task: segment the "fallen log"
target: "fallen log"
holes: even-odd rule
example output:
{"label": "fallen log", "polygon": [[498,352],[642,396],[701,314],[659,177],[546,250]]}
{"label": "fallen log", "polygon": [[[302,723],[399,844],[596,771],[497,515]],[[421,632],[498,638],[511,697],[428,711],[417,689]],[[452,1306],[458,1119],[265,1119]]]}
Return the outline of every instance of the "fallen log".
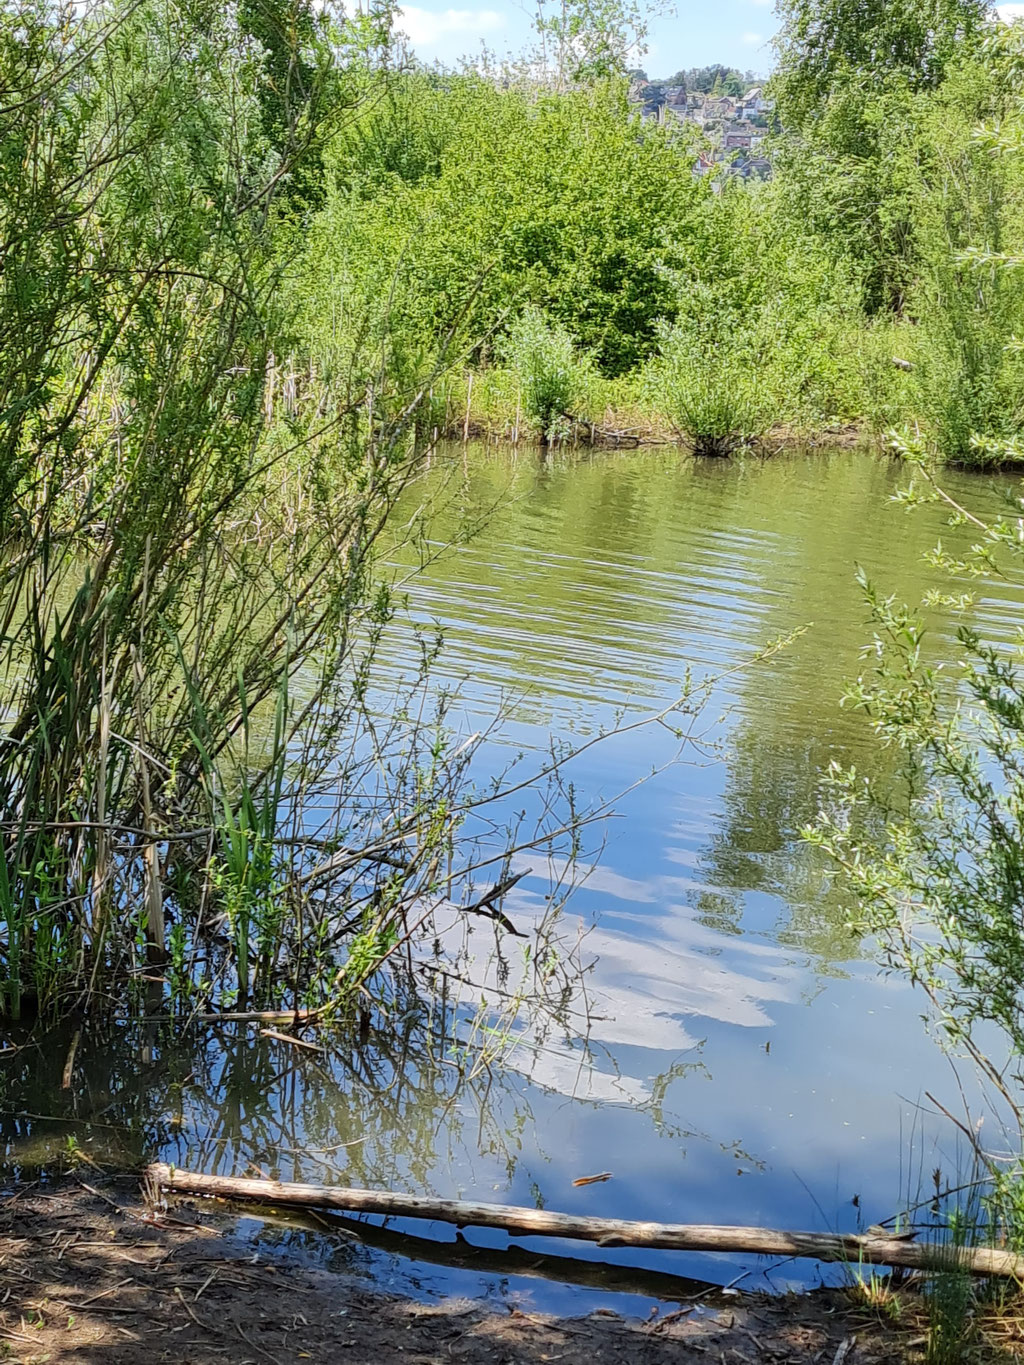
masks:
{"label": "fallen log", "polygon": [[394,1192],[282,1182],[265,1179],[210,1176],[155,1163],[145,1173],[153,1184],[177,1193],[275,1205],[430,1219],[462,1226],[494,1227],[518,1235],[561,1237],[592,1242],[604,1247],[623,1246],[714,1252],[742,1252],[768,1256],[802,1257],[853,1264],[867,1263],[925,1270],[958,1268],[973,1274],[1012,1277],[1024,1281],[1024,1256],[1003,1249],[988,1247],[958,1247],[936,1243],[917,1243],[895,1237],[772,1230],[757,1227],[667,1224],[564,1214],[530,1208],[427,1197]]}

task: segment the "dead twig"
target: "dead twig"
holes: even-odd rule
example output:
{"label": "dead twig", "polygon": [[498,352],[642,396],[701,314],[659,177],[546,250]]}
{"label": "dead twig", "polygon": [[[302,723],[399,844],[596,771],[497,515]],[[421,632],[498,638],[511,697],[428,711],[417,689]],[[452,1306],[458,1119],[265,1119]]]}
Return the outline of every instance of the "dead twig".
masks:
{"label": "dead twig", "polygon": [[261,1028],[259,1032],[260,1036],[287,1043],[299,1048],[309,1050],[324,1056],[326,1049],[321,1046],[271,1028]]}
{"label": "dead twig", "polygon": [[695,1305],[688,1305],[656,1319],[647,1325],[647,1330],[655,1332],[672,1323],[688,1316],[695,1311]]}
{"label": "dead twig", "polygon": [[494,903],[500,900],[519,882],[532,873],[532,867],[518,873],[502,878],[483,896],[471,904],[460,907],[460,914],[479,914],[491,919],[512,935],[522,937],[529,937],[514,926],[507,916]]}
{"label": "dead twig", "polygon": [[182,1305],[188,1315],[197,1326],[203,1331],[207,1333],[216,1329],[209,1327],[194,1311],[186,1299],[180,1286],[175,1286],[175,1295]]}
{"label": "dead twig", "polygon": [[81,1037],[81,1030],[77,1029],[73,1035],[65,1063],[62,1076],[62,1090],[71,1090],[75,1060]]}
{"label": "dead twig", "polygon": [[192,1302],[197,1302],[200,1297],[209,1286],[215,1278],[217,1278],[220,1272],[220,1267],[215,1267],[210,1273],[206,1279],[197,1291]]}
{"label": "dead twig", "polygon": [[77,1302],[76,1307],[81,1309],[93,1304],[106,1297],[134,1283],[133,1279],[129,1277],[115,1285],[94,1295],[87,1299]]}

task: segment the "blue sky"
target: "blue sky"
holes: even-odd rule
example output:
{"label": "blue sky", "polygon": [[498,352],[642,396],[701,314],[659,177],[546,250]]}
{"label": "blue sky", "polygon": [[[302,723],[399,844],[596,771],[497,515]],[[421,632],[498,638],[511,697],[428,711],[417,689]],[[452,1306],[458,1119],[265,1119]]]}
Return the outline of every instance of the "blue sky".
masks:
{"label": "blue sky", "polygon": [[[771,39],[778,27],[774,11],[774,0],[676,0],[673,14],[653,21],[648,51],[641,63],[652,78],[666,77],[683,68],[718,62],[767,75],[772,65]],[[424,0],[419,4],[405,4],[399,25],[409,38],[413,48],[423,60],[450,63],[479,52],[481,40],[500,56],[521,52],[531,39],[531,16],[534,11],[530,0],[484,0],[461,7],[468,0],[457,0],[453,8]],[[997,4],[997,12],[1005,19],[1024,19],[1024,2]]]}
{"label": "blue sky", "polygon": [[[667,76],[681,68],[718,62],[767,74],[772,62],[770,39],[777,27],[771,0],[676,0],[675,13],[652,22],[649,51],[641,63],[652,77]],[[530,41],[532,6],[511,0],[480,0],[480,4],[458,0],[452,8],[422,0],[420,4],[405,4],[400,25],[417,54],[426,61],[451,62],[479,51],[481,40],[500,55],[519,51]]]}

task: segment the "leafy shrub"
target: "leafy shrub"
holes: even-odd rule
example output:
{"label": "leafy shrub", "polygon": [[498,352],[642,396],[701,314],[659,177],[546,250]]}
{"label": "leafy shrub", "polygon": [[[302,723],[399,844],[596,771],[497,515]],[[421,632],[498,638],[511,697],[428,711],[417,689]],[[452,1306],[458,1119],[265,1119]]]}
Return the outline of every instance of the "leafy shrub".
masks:
{"label": "leafy shrub", "polygon": [[502,348],[505,359],[520,379],[524,412],[540,427],[544,440],[554,440],[564,434],[578,404],[585,396],[589,375],[589,364],[577,351],[572,337],[563,327],[547,318],[541,310],[532,306],[525,309],[510,329]]}
{"label": "leafy shrub", "polygon": [[497,83],[480,75],[413,71],[389,75],[386,95],[377,95],[340,130],[327,158],[329,184],[324,212],[316,220],[317,252],[312,269],[321,277],[341,254],[354,260],[357,287],[368,266],[382,281],[377,292],[389,299],[388,273],[415,278],[409,302],[396,298],[393,313],[418,343],[432,349],[472,312],[485,329],[499,329],[526,304],[534,304],[571,331],[606,376],[624,375],[646,360],[655,350],[657,320],[674,314],[674,290],[662,264],[680,264],[680,240],[688,233],[696,206],[710,198],[710,188],[693,176],[680,130],[645,125],[641,135],[619,82],[606,81],[554,97],[520,81]]}
{"label": "leafy shrub", "polygon": [[1024,388],[1024,367],[1019,349],[1013,343],[1014,324],[1021,315],[1013,280],[997,274],[982,280],[976,268],[953,266],[940,270],[922,303],[915,369],[917,410],[934,447],[946,461],[968,464],[989,463],[985,450],[992,441],[1008,440],[1020,432],[1024,415],[1021,399]]}
{"label": "leafy shrub", "polygon": [[849,272],[830,263],[820,244],[781,219],[773,186],[752,189],[733,184],[708,204],[687,244],[687,264],[672,274],[677,293],[674,323],[660,327],[661,355],[651,369],[655,401],[678,431],[706,453],[721,453],[752,440],[774,423],[812,430],[858,415],[859,383],[849,356],[851,332],[862,320],[859,289]]}
{"label": "leafy shrub", "polygon": [[676,431],[691,442],[697,455],[724,456],[763,433],[769,421],[768,409],[759,390],[750,345],[726,324],[700,328],[691,321],[664,328],[661,359],[653,371],[657,403]]}

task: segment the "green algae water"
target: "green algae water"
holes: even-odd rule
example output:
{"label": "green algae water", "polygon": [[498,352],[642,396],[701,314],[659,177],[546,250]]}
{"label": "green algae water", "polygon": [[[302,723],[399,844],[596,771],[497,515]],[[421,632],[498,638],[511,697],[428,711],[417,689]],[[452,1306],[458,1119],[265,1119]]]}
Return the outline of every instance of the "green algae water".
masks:
{"label": "green algae water", "polygon": [[[864,718],[839,706],[870,635],[855,568],[860,565],[881,589],[918,603],[934,579],[921,557],[938,538],[957,543],[935,507],[909,514],[890,499],[907,474],[885,458],[861,452],[814,452],[762,461],[694,462],[671,450],[560,456],[469,447],[439,452],[405,508],[431,501],[430,541],[440,547],[482,520],[478,535],[439,554],[408,585],[412,622],[440,625],[446,643],[431,685],[457,692],[453,716],[468,736],[504,715],[478,760],[497,773],[512,753],[544,752],[550,736],[577,741],[668,704],[687,677],[720,676],[685,748],[663,726],[632,732],[587,750],[571,771],[581,800],[606,799],[645,776],[590,843],[604,846],[562,917],[586,964],[586,1029],[529,1038],[504,1067],[470,1076],[421,1045],[424,1018],[402,1015],[384,1037],[325,1040],[325,1054],[306,1057],[250,1028],[220,1029],[190,1044],[151,1033],[106,1031],[82,1041],[75,1087],[60,1086],[68,1040],[61,1034],[0,1057],[0,1134],[8,1170],[27,1169],[73,1144],[123,1162],[155,1155],[191,1169],[390,1188],[629,1218],[856,1230],[929,1193],[934,1167],[952,1176],[962,1155],[947,1124],[927,1116],[926,1090],[957,1106],[951,1070],[921,1026],[922,1001],[900,980],[884,977],[845,923],[842,891],[798,833],[814,813],[819,777],[834,759],[884,778],[886,761]],[[553,1251],[613,1270],[571,1276],[586,1289],[527,1278],[551,1246],[521,1240],[518,1269],[498,1271],[487,1258],[508,1241],[500,1234],[408,1225],[448,1250],[435,1255],[375,1233],[355,1244],[315,1232],[242,1223],[255,1236],[301,1243],[308,1253],[414,1292],[482,1293],[558,1308],[634,1305],[621,1276],[636,1275],[635,1294],[671,1299],[659,1275],[776,1287],[816,1282],[822,1268],[744,1258],[571,1247]],[[988,583],[969,618],[988,639],[1011,642],[1022,618],[1019,595]],[[414,666],[415,631],[402,626],[389,637],[376,683],[380,706]],[[505,913],[527,927],[542,909],[550,869],[535,867],[507,897]],[[953,476],[946,482],[975,509],[992,510],[1007,479]],[[937,664],[955,658],[954,620],[932,611],[927,649]],[[769,640],[802,632],[770,662],[743,667]],[[575,1177],[611,1170],[610,1181],[574,1189]],[[481,955],[494,940],[480,928]]]}

